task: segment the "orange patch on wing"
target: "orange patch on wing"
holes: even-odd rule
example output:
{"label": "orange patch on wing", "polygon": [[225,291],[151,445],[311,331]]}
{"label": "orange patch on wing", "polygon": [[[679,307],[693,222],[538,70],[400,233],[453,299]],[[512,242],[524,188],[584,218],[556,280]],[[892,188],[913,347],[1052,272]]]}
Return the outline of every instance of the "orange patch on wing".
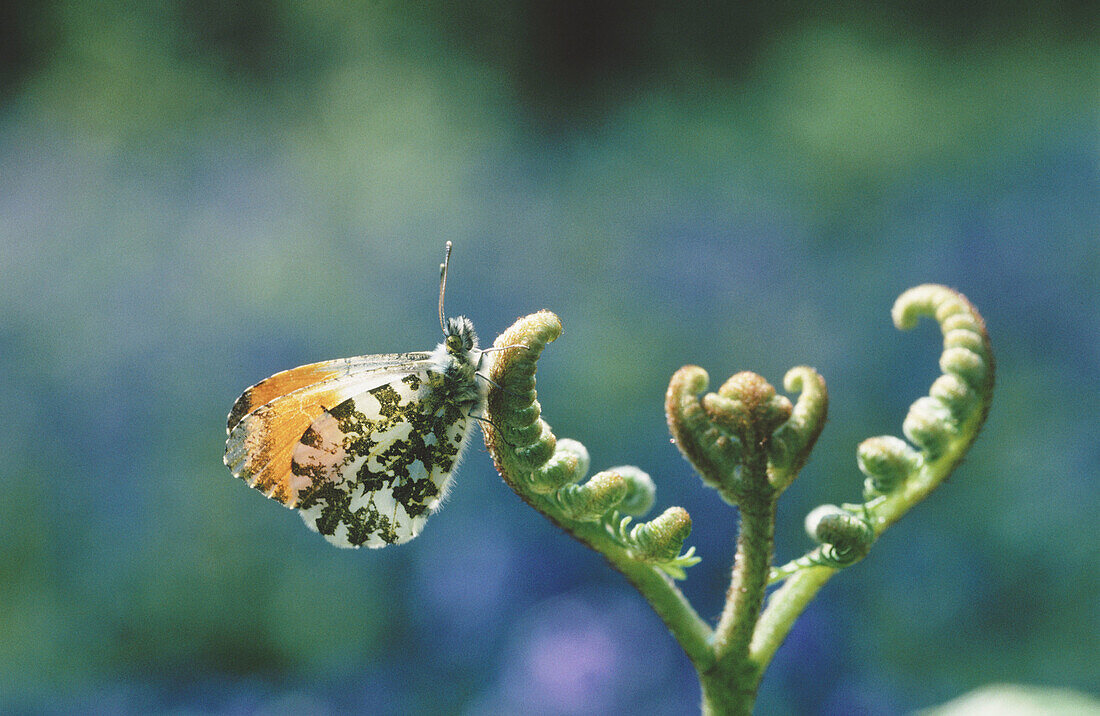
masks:
{"label": "orange patch on wing", "polygon": [[238,400],[230,416],[230,431],[225,461],[234,475],[247,481],[250,485],[291,508],[296,506],[300,490],[312,484],[309,477],[292,474],[291,465],[294,450],[310,425],[326,408],[334,406],[346,398],[340,381],[327,380],[343,373],[330,362],[304,366],[275,375],[250,388]]}
{"label": "orange patch on wing", "polygon": [[250,412],[280,397],[301,389],[336,377],[346,372],[346,360],[315,363],[280,372],[264,380],[249,388],[238,398],[230,412],[227,429],[231,432],[238,422]]}

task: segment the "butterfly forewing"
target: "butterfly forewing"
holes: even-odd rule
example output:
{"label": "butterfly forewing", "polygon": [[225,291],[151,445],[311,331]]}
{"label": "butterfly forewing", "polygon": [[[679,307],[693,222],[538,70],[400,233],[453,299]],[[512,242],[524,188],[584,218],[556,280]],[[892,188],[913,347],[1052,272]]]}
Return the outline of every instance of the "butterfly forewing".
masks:
{"label": "butterfly forewing", "polygon": [[444,376],[432,370],[422,368],[360,393],[323,412],[308,426],[292,453],[291,473],[306,486],[299,493],[298,506],[307,525],[341,547],[361,546],[376,547],[405,542],[418,535],[431,512],[436,509],[449,488],[451,474],[468,437],[469,417],[443,398],[447,395],[439,389]]}
{"label": "butterfly forewing", "polygon": [[225,461],[232,473],[268,496],[290,507],[297,506],[299,491],[309,484],[291,471],[292,455],[295,447],[311,423],[327,409],[371,388],[392,381],[424,365],[429,353],[410,353],[357,357],[312,364],[279,373],[247,389],[236,401],[228,419],[228,438]]}
{"label": "butterfly forewing", "polygon": [[429,352],[369,355],[326,361],[301,366],[277,373],[245,390],[237,400],[229,413],[227,431],[231,431],[240,420],[250,412],[276,399],[303,388],[310,388],[336,381],[346,381],[363,374],[399,370],[401,366],[416,366],[431,357]]}

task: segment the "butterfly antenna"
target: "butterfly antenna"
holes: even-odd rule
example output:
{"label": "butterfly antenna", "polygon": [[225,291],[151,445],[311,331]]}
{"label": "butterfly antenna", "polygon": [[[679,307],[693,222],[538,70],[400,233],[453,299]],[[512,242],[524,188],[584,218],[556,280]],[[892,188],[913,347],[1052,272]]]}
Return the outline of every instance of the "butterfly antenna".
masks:
{"label": "butterfly antenna", "polygon": [[439,317],[441,330],[446,334],[444,318],[444,301],[447,272],[452,246],[452,241],[447,241],[445,245],[445,256],[444,261],[440,266],[441,277],[440,278],[439,305]]}

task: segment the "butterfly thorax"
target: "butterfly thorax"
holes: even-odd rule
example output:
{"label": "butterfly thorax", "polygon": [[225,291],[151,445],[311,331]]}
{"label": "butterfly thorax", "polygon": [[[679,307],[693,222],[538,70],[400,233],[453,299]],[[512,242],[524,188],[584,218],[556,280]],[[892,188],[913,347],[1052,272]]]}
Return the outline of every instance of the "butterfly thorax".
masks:
{"label": "butterfly thorax", "polygon": [[477,380],[476,373],[483,353],[478,348],[478,340],[471,321],[461,316],[447,319],[444,332],[445,340],[436,347],[430,358],[430,371],[438,375],[438,385],[434,386],[442,400],[461,409],[465,415],[477,415],[483,412],[488,386],[486,382]]}

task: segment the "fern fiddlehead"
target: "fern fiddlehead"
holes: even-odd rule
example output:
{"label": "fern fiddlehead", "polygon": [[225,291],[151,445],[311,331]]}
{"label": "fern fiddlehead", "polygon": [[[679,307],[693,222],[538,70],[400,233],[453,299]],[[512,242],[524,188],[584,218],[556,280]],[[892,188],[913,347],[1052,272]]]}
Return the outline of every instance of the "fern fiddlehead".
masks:
{"label": "fern fiddlehead", "polygon": [[957,466],[977,436],[989,412],[994,386],[995,364],[990,341],[980,314],[963,295],[942,285],[926,284],[907,290],[896,301],[891,313],[896,328],[910,330],[923,315],[936,319],[944,339],[939,364],[943,374],[934,381],[928,395],[914,401],[903,422],[903,434],[912,444],[893,436],[879,436],[862,441],[857,450],[857,465],[865,477],[862,503],[840,507],[824,506],[807,525],[819,546],[802,557],[772,570],[770,582],[786,581],[771,598],[756,627],[752,645],[754,658],[766,664],[804,607],[836,571],[861,560],[884,531],[933,491]]}
{"label": "fern fiddlehead", "polygon": [[[784,388],[799,395],[794,404],[753,372],[736,373],[715,392],[706,394],[708,374],[696,366],[683,367],[671,379],[664,403],[672,440],[706,483],[740,511],[741,521],[733,572],[725,608],[713,631],[697,614],[674,584],[700,558],[682,547],[691,530],[691,519],[681,507],[671,507],[652,520],[631,524],[650,510],[655,500],[654,480],[634,466],[621,466],[602,471],[585,480],[591,459],[580,442],[557,438],[543,420],[535,389],[535,364],[543,348],[562,332],[557,316],[545,311],[521,319],[498,338],[491,365],[486,444],[503,479],[522,499],[581,542],[601,553],[634,584],[664,621],[698,670],[706,714],[749,713],[764,668],[807,603],[834,573],[864,558],[884,531],[947,477],[972,443],[989,412],[995,364],[982,318],[964,296],[942,286],[923,285],[903,293],[894,305],[893,320],[899,329],[911,328],[922,315],[934,316],[943,332],[942,373],[927,395],[914,402],[901,427],[906,440],[892,436],[871,437],[858,445],[856,465],[864,477],[861,503],[819,506],[806,517],[806,530],[818,546],[779,568],[770,568],[776,501],[799,474],[824,425],[829,401],[824,381],[812,368],[798,367],[786,373]],[[764,606],[764,588],[778,581],[783,583]]]}
{"label": "fern fiddlehead", "polygon": [[710,631],[669,578],[684,579],[686,569],[699,561],[692,550],[682,551],[691,528],[691,519],[683,508],[671,507],[654,519],[629,527],[629,521],[648,512],[654,503],[655,489],[652,478],[634,466],[606,469],[584,480],[591,460],[582,443],[568,439],[558,440],[543,418],[535,389],[535,366],[542,349],[561,334],[561,323],[553,313],[542,311],[517,320],[494,344],[503,349],[494,352],[489,374],[494,386],[489,393],[485,442],[503,479],[523,500],[582,543],[601,553],[637,587],[653,606],[696,664],[707,662]]}

